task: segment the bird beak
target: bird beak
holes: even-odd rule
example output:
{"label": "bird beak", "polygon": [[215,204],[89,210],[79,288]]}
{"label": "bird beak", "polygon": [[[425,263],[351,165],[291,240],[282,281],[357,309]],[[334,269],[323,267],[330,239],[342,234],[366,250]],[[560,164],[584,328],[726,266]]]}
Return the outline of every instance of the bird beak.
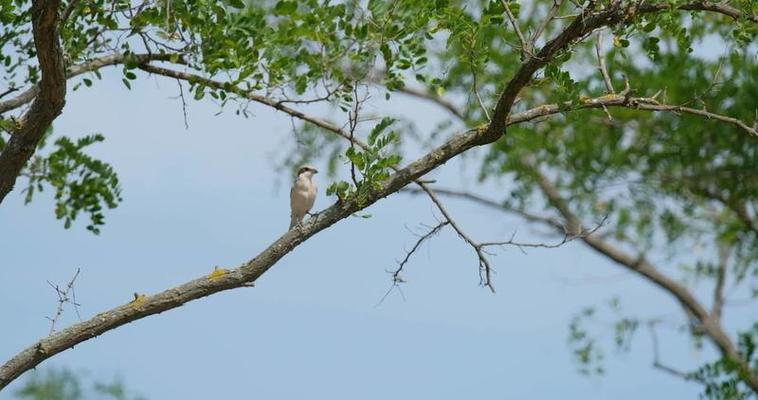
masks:
{"label": "bird beak", "polygon": [[319,172],[315,169],[313,169],[313,173],[316,174]]}

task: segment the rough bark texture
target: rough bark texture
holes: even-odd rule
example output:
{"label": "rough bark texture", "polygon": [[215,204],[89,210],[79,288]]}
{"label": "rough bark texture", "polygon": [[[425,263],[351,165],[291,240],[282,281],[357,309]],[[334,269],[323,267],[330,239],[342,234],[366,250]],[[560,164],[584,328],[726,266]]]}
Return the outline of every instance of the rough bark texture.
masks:
{"label": "rough bark texture", "polygon": [[41,79],[39,92],[31,106],[30,110],[25,114],[0,155],[0,203],[12,189],[21,170],[25,164],[33,154],[40,140],[53,121],[61,112],[65,103],[66,81],[64,62],[58,34],[59,12],[60,0],[33,0],[32,5],[32,19],[33,35],[41,72]]}

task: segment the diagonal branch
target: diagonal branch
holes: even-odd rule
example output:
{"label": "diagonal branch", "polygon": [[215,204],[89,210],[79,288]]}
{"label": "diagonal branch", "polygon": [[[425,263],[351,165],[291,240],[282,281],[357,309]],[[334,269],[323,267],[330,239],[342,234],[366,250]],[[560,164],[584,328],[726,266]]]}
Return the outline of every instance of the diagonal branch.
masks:
{"label": "diagonal branch", "polygon": [[[66,80],[88,72],[96,71],[104,67],[123,64],[129,61],[139,64],[146,63],[152,61],[174,61],[179,64],[184,64],[180,54],[173,53],[139,54],[126,55],[121,53],[115,53],[69,67],[66,72]],[[19,108],[35,99],[40,92],[41,84],[38,84],[17,95],[16,97],[0,102],[0,114]]]}
{"label": "diagonal branch", "polygon": [[33,154],[40,140],[52,122],[61,112],[65,104],[66,84],[63,56],[59,40],[58,28],[60,0],[33,0],[31,9],[33,37],[42,76],[39,86],[39,93],[28,112],[24,114],[17,127],[12,134],[7,144],[0,154],[0,203],[11,190],[22,168]]}
{"label": "diagonal branch", "polygon": [[39,341],[16,355],[0,367],[0,390],[24,372],[35,367],[43,361],[78,344],[133,321],[176,308],[188,302],[230,289],[248,286],[299,245],[314,235],[395,192],[470,147],[469,140],[476,131],[469,131],[452,137],[448,142],[393,174],[377,188],[359,201],[352,199],[336,203],[320,213],[318,218],[312,218],[297,229],[288,231],[255,257],[232,270],[216,270],[209,276],[201,277],[181,285],[150,296],[137,295],[134,301],[99,314],[88,320],[71,326]]}

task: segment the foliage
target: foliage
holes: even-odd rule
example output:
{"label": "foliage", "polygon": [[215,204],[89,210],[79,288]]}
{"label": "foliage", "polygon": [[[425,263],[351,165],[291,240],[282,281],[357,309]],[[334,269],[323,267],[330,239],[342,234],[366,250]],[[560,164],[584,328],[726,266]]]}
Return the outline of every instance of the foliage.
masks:
{"label": "foliage", "polygon": [[53,189],[56,203],[55,212],[56,218],[64,220],[64,227],[69,228],[80,212],[88,213],[90,221],[86,228],[96,234],[100,232],[100,228],[104,223],[103,207],[114,208],[121,200],[120,193],[121,191],[117,175],[111,166],[86,154],[83,150],[90,145],[104,141],[104,135],[96,134],[79,138],[75,142],[67,137],[59,137],[54,144],[56,149],[43,156],[36,156],[27,167],[28,184],[25,190],[25,203],[31,202],[36,192],[41,192],[48,185]]}
{"label": "foliage", "polygon": [[40,371],[36,371],[28,377],[26,381],[15,393],[15,398],[31,400],[93,400],[97,399],[104,400],[108,399],[117,400],[144,400],[144,397],[134,396],[129,394],[120,380],[116,379],[109,383],[104,383],[95,381],[91,382],[82,374],[78,374],[66,368],[57,369],[53,368]]}
{"label": "foliage", "polygon": [[[722,359],[711,363],[707,363],[689,375],[693,379],[702,382],[705,386],[705,390],[701,397],[710,400],[734,400],[749,399],[754,394],[750,388],[746,387],[740,375],[739,369],[734,363],[729,360]],[[758,340],[758,323],[755,323],[750,330],[738,333],[739,339],[738,343],[739,351],[743,358],[751,365],[753,369],[758,368],[758,355],[755,351]]]}
{"label": "foliage", "polygon": [[354,180],[352,186],[346,181],[335,182],[327,188],[327,195],[335,195],[342,201],[354,198],[361,204],[372,191],[378,189],[382,182],[389,177],[391,168],[397,166],[400,161],[400,156],[396,154],[384,154],[385,149],[397,140],[397,134],[393,131],[386,131],[395,121],[390,118],[385,118],[380,121],[371,131],[368,135],[367,142],[368,148],[362,150],[355,146],[348,147],[345,153],[346,162],[351,165],[352,169],[360,174],[360,178],[353,176]]}

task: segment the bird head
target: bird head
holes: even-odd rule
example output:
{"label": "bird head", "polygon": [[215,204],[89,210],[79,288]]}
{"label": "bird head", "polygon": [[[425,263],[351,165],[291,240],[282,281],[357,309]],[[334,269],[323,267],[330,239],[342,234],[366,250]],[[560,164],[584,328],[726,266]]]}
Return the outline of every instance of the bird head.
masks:
{"label": "bird head", "polygon": [[309,178],[311,177],[318,172],[313,166],[307,165],[302,165],[298,170],[297,175],[298,177],[304,175]]}

